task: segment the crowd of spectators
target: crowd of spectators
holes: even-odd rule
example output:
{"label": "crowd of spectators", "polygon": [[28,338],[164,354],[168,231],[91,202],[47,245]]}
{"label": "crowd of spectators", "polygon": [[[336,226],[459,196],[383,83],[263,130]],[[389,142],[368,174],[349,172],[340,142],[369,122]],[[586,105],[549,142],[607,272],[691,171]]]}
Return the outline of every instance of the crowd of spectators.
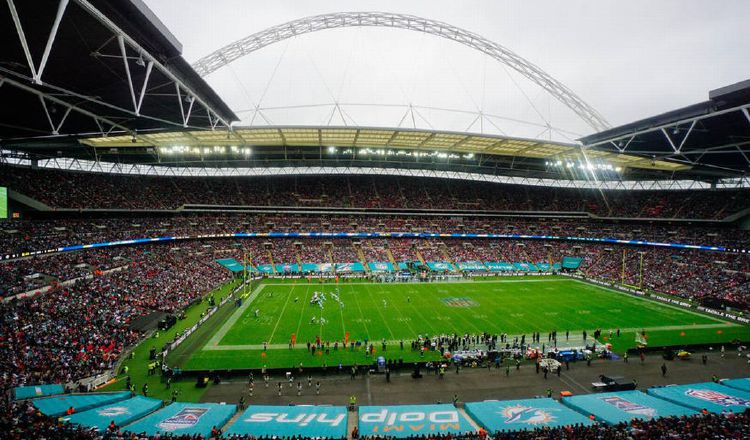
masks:
{"label": "crowd of spectators", "polygon": [[545,218],[533,219],[454,217],[439,218],[412,216],[405,217],[391,216],[276,215],[228,214],[201,214],[166,217],[129,217],[39,220],[31,219],[0,222],[0,254],[27,251],[42,250],[72,245],[150,237],[171,236],[190,236],[244,232],[409,232],[514,234],[592,237],[710,245],[734,248],[750,248],[750,233],[741,229],[692,225],[626,224],[580,219],[553,219]]}
{"label": "crowd of spectators", "polygon": [[612,217],[721,219],[750,205],[749,192],[734,190],[672,191],[609,191],[493,184],[482,182],[388,176],[334,176],[254,178],[230,177],[221,178],[133,176],[70,172],[51,170],[32,170],[27,168],[3,166],[0,170],[0,184],[55,208],[148,209],[174,209],[187,204],[263,206],[387,208],[517,211],[544,211],[589,212],[599,216]]}
{"label": "crowd of spectators", "polygon": [[10,375],[12,384],[48,382],[72,382],[111,369],[124,348],[137,341],[141,334],[130,326],[133,320],[156,312],[173,313],[200,299],[202,295],[228,280],[229,273],[217,269],[206,243],[195,242],[178,247],[157,244],[135,248],[127,265],[118,270],[76,282],[69,286],[51,285],[48,290],[29,297],[12,299],[0,303],[0,370]]}

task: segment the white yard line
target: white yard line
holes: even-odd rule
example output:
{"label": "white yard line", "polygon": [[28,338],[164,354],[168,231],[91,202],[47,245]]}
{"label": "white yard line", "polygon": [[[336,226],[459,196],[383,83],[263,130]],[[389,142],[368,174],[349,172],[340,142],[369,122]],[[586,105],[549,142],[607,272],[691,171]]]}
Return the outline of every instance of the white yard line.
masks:
{"label": "white yard line", "polygon": [[227,320],[217,332],[213,335],[204,348],[210,346],[218,346],[219,342],[243,314],[244,312],[257,297],[266,285],[267,284],[260,284],[250,295],[246,300]]}

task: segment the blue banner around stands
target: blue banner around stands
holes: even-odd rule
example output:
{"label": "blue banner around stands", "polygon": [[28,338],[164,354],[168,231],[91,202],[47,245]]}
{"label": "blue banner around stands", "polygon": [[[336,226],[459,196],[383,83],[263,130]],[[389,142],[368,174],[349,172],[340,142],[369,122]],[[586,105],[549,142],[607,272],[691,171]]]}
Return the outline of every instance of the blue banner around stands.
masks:
{"label": "blue banner around stands", "polygon": [[[229,270],[233,272],[243,272],[244,270],[243,265],[233,258],[227,259],[220,259],[216,260],[217,263]],[[253,270],[253,267],[248,266],[248,270]]]}
{"label": "blue banner around stands", "polygon": [[410,405],[388,406],[364,406],[359,408],[359,420],[358,424],[360,436],[382,436],[402,438],[417,435],[449,434],[459,434],[473,431],[473,427],[470,423],[453,405],[445,404],[438,404],[434,405]]}
{"label": "blue banner around stands", "polygon": [[457,262],[456,265],[460,270],[467,271],[486,271],[487,269],[483,263],[479,261],[468,261],[466,262]]}
{"label": "blue banner around stands", "polygon": [[299,271],[299,265],[295,263],[296,264],[276,264],[275,269],[276,267],[276,272],[280,274],[291,273],[298,273]]}
{"label": "blue banner around stands", "polygon": [[64,417],[64,420],[90,428],[101,432],[105,430],[113,420],[118,427],[126,425],[156,410],[161,407],[163,402],[157,399],[149,398],[142,396],[135,396],[135,397],[122,401],[92,409]]}
{"label": "blue banner around stands", "polygon": [[444,261],[431,261],[426,263],[430,270],[441,272],[447,271],[451,271],[455,269],[451,263]]}
{"label": "blue banner around stands", "polygon": [[563,404],[583,414],[593,414],[597,420],[602,420],[609,424],[627,423],[634,419],[648,420],[661,417],[691,415],[697,414],[697,411],[688,408],[647,394],[639,391],[625,391],[618,392],[583,395],[562,398]]}
{"label": "blue banner around stands", "polygon": [[345,438],[347,434],[347,408],[340,406],[259,406],[252,405],[232,424],[225,434],[230,435],[251,435],[255,437],[268,436],[286,437],[301,436],[307,438]]}
{"label": "blue banner around stands", "polygon": [[513,265],[518,271],[534,272],[538,272],[539,268],[533,263],[527,262],[514,262]]}
{"label": "blue banner around stands", "polygon": [[485,266],[491,271],[498,272],[512,272],[518,270],[511,263],[505,262],[485,262]]}
{"label": "blue banner around stands", "polygon": [[264,264],[260,265],[256,265],[257,270],[262,273],[271,274],[274,272],[274,267],[270,264]]}
{"label": "blue banner around stands", "polygon": [[546,427],[557,427],[578,424],[588,425],[593,423],[585,416],[564,406],[554,399],[548,398],[539,398],[537,399],[530,399],[503,401],[489,401],[466,403],[465,408],[467,413],[490,433],[501,431],[516,431]]}
{"label": "blue banner around stands", "polygon": [[364,272],[364,266],[359,262],[353,262],[349,263],[337,263],[335,266],[337,273],[343,273]]}
{"label": "blue banner around stands", "polygon": [[186,403],[176,402],[126,427],[125,430],[136,434],[145,433],[150,436],[158,433],[180,435],[187,434],[191,435],[200,434],[207,438],[209,437],[212,427],[222,427],[236,413],[236,406],[211,403]]}
{"label": "blue banner around stands", "polygon": [[723,385],[744,391],[750,392],[750,378],[743,378],[739,379],[732,379],[724,380],[720,382]]}
{"label": "blue banner around stands", "polygon": [[24,399],[55,395],[64,393],[64,387],[60,384],[46,384],[42,385],[24,386],[14,388],[14,395],[16,400]]}
{"label": "blue banner around stands", "polygon": [[70,407],[74,408],[76,412],[79,412],[98,407],[130,398],[132,394],[128,391],[123,392],[107,393],[75,394],[63,395],[38,399],[33,401],[34,406],[38,408],[43,414],[54,417],[63,415]]}
{"label": "blue banner around stands", "polygon": [[694,384],[671,386],[647,389],[649,394],[698,410],[706,409],[715,413],[720,413],[724,410],[730,410],[734,412],[742,412],[746,409],[750,408],[750,392],[748,392],[711,382]]}
{"label": "blue banner around stands", "polygon": [[409,267],[408,266],[407,262],[398,262],[398,268],[404,270],[408,270]]}
{"label": "blue banner around stands", "polygon": [[376,272],[390,272],[394,271],[393,263],[389,262],[369,262],[368,265],[371,271]]}

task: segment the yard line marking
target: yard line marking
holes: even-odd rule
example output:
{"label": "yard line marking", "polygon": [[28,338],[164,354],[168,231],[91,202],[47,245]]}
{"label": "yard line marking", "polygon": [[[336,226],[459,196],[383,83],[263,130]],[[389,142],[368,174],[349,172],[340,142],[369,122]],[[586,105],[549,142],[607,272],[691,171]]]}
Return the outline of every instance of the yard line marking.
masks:
{"label": "yard line marking", "polygon": [[[312,284],[308,283],[305,289],[305,292],[304,297],[305,295],[304,301],[301,306],[302,306],[299,319],[297,328],[295,334],[298,339],[300,335],[300,331],[302,320],[303,315],[304,317],[305,311],[305,304],[309,304],[308,296],[309,292],[309,289],[311,285]],[[290,297],[293,292],[293,289],[289,291]],[[296,282],[295,285],[296,287]]]}
{"label": "yard line marking", "polygon": [[260,284],[250,295],[244,303],[238,308],[212,337],[207,343],[205,347],[212,346],[218,346],[221,340],[236,322],[244,313],[244,312],[257,297],[261,291],[265,288],[266,284]]}
{"label": "yard line marking", "polygon": [[[642,330],[651,331],[686,330],[706,329],[715,328],[733,327],[739,325],[731,323],[720,324],[707,324],[687,326],[683,325],[677,325],[653,327],[643,327],[621,328],[621,333],[634,332]],[[210,351],[252,350],[258,350],[263,348],[263,344],[227,345],[223,345],[213,346],[208,344],[201,350]],[[288,349],[288,344],[269,344],[267,349]],[[574,334],[578,336],[582,333],[583,329],[570,329],[571,339]],[[515,337],[521,338],[522,334],[513,335],[509,334],[508,338],[512,340]],[[398,344],[401,340],[388,340],[387,344]],[[417,334],[407,339],[416,339]],[[306,350],[305,346],[297,349]],[[431,336],[438,336],[439,334],[431,334]],[[483,346],[483,344],[479,344],[476,346]],[[588,339],[592,339],[590,335]]]}
{"label": "yard line marking", "polygon": [[575,279],[571,279],[574,281],[589,286],[601,287],[602,289],[617,293],[621,295],[625,295],[628,297],[643,301],[649,304],[655,304],[662,305],[668,308],[685,312],[698,316],[710,319],[717,322],[739,325],[738,324],[723,320],[707,314],[704,314],[685,308],[672,304],[643,297],[632,295],[607,286],[601,286],[583,280]]}
{"label": "yard line marking", "polygon": [[[388,324],[388,322],[377,304],[373,298],[372,294],[371,290],[369,288],[365,289],[368,293],[368,296],[372,299],[373,299],[373,304],[381,318],[392,338],[396,338],[392,330]],[[374,336],[369,335],[369,330],[368,332],[368,338],[372,338]]]}
{"label": "yard line marking", "polygon": [[272,331],[270,337],[266,340],[270,343],[272,341],[279,324],[283,318],[284,312],[292,295],[292,290],[289,290],[286,300],[282,309],[281,312],[277,318],[276,323]]}

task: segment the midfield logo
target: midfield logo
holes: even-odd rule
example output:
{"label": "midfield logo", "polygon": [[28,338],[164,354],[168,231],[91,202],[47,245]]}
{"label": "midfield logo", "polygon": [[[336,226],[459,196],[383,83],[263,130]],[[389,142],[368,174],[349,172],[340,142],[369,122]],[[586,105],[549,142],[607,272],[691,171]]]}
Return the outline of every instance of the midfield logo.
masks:
{"label": "midfield logo", "polygon": [[607,397],[600,397],[599,399],[615,407],[620,410],[631,414],[644,416],[650,419],[656,416],[656,409],[648,407],[629,401],[617,396],[609,396]]}
{"label": "midfield logo", "polygon": [[444,432],[452,429],[457,431],[461,429],[461,425],[458,412],[454,410],[424,412],[422,411],[410,411],[406,412],[390,411],[385,408],[376,412],[360,414],[360,422],[364,423],[377,424],[371,428],[373,434],[381,431],[385,433],[393,431],[400,432],[404,431],[416,433],[425,432]]}
{"label": "midfield logo", "polygon": [[750,400],[730,395],[708,389],[690,389],[685,392],[685,395],[703,400],[705,400],[724,407],[735,406],[741,406],[750,407]]}
{"label": "midfield logo", "polygon": [[307,426],[311,423],[315,424],[316,423],[328,424],[332,427],[338,426],[344,421],[346,414],[344,413],[336,415],[332,418],[329,419],[327,413],[319,414],[313,413],[309,414],[303,413],[297,415],[292,418],[288,418],[289,414],[287,413],[256,413],[243,420],[246,422],[251,423],[265,423],[269,422],[284,423],[292,423],[302,427]]}
{"label": "midfield logo", "polygon": [[208,412],[208,408],[202,408],[186,407],[176,414],[160,422],[157,427],[166,431],[173,431],[173,430],[189,428],[194,426],[199,422],[200,418]]}
{"label": "midfield logo", "polygon": [[520,405],[516,405],[503,408],[499,413],[505,418],[504,424],[515,424],[517,423],[530,425],[545,424],[553,421],[557,418],[551,414],[548,410],[540,408],[531,407]]}
{"label": "midfield logo", "polygon": [[446,298],[442,298],[442,301],[446,306],[451,307],[464,308],[471,307],[475,307],[479,305],[477,302],[470,298],[464,297],[450,297]]}
{"label": "midfield logo", "polygon": [[103,417],[113,417],[126,414],[129,414],[129,410],[127,407],[117,406],[113,406],[115,407],[110,407],[97,410],[97,414]]}

